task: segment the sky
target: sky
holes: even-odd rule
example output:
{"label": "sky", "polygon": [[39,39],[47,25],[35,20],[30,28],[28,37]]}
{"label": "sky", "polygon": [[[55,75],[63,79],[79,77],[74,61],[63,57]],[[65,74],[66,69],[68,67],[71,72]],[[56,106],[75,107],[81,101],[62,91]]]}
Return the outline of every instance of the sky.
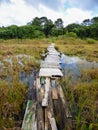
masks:
{"label": "sky", "polygon": [[56,21],[57,18],[62,18],[63,22],[64,22],[64,26],[67,26],[68,24],[75,23],[80,23],[84,20],[86,19],[90,19],[94,17],[98,16],[98,0],[0,0],[0,27],[2,26],[19,25],[17,26],[25,25],[29,22],[33,20],[36,17],[41,17],[45,16],[49,19]]}

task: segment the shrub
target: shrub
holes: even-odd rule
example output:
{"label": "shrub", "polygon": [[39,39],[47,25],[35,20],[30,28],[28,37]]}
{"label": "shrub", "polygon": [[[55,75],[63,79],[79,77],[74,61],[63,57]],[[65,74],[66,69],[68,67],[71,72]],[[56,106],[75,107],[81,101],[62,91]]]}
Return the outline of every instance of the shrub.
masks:
{"label": "shrub", "polygon": [[67,31],[66,36],[76,38],[78,37],[76,33],[72,32],[68,32]]}
{"label": "shrub", "polygon": [[94,39],[88,38],[86,40],[88,44],[94,44],[96,41]]}

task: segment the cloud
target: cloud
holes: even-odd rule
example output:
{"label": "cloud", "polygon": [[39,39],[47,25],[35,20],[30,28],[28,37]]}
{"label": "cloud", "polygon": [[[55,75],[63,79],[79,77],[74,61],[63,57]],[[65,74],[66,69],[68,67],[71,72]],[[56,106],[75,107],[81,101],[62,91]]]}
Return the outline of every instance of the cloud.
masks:
{"label": "cloud", "polygon": [[33,4],[31,5],[26,4],[25,0],[10,0],[10,4],[9,4],[6,2],[2,3],[0,7],[0,25],[3,26],[7,26],[12,24],[23,25],[30,21],[35,17],[37,17],[35,16],[40,17],[45,16],[53,20],[55,20],[60,17],[62,18],[63,16],[64,15],[60,12],[53,10],[50,8],[49,8],[46,6],[44,5],[46,4],[44,0],[43,3],[44,1],[44,4],[39,2],[38,5],[37,9],[35,5],[33,7]]}
{"label": "cloud", "polygon": [[68,0],[64,3],[66,4],[69,3],[69,6],[74,7],[76,7],[87,10],[93,10],[97,8],[98,8],[98,0]]}
{"label": "cloud", "polygon": [[38,8],[40,4],[41,4],[47,7],[48,8],[52,9],[53,10],[58,10],[63,6],[62,2],[63,4],[64,0],[25,0],[26,3],[30,5],[35,6],[37,8]]}
{"label": "cloud", "polygon": [[5,2],[10,2],[10,0],[0,0],[0,3]]}
{"label": "cloud", "polygon": [[84,11],[80,9],[76,8],[70,8],[66,10],[65,17],[65,24],[76,23],[80,23],[85,19],[92,18],[92,11]]}
{"label": "cloud", "polygon": [[9,4],[5,3],[1,5],[0,10],[0,24],[6,26],[13,24],[22,25],[27,23],[27,21],[30,21],[34,15],[35,18],[35,15],[38,15],[36,10],[32,7],[28,6],[24,3],[24,0],[11,0],[11,3]]}
{"label": "cloud", "polygon": [[[77,22],[81,23],[84,19],[91,18],[92,18],[92,11],[87,11],[80,9],[76,7],[71,7],[72,2],[69,0],[71,2],[70,5],[70,9],[69,7],[69,3],[67,3],[67,7],[68,8],[64,9],[64,4],[65,4],[67,0],[48,0],[50,1],[42,0],[9,0],[2,0],[1,4],[0,5],[0,26],[6,26],[14,24],[17,25],[24,25],[32,20],[33,18],[38,17],[46,16],[48,18],[54,21],[58,18],[62,18],[64,22],[64,25],[66,25],[70,23]],[[75,5],[75,0],[73,0],[73,4]],[[28,1],[28,5],[27,3]]]}

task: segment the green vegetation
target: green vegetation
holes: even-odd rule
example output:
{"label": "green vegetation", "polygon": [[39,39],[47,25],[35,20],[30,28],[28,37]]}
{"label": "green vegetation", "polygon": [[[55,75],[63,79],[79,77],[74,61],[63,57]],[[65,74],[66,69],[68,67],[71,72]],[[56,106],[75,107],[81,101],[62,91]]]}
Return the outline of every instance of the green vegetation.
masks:
{"label": "green vegetation", "polygon": [[[36,68],[34,67],[39,67],[39,62],[36,62],[36,59],[39,59],[40,55],[38,55],[39,53],[39,48],[36,48],[34,44],[33,47],[34,47],[33,50],[31,45],[31,49],[28,45],[24,47],[23,46],[25,45],[18,43],[16,43],[10,40],[10,42],[8,41],[2,41],[6,43],[1,43],[0,46],[0,63],[2,63],[0,67],[0,129],[5,130],[15,129],[16,128],[21,126],[23,115],[23,110],[25,110],[25,104],[27,96],[28,90],[28,82],[22,83],[19,76],[20,74],[20,72],[26,72],[26,74],[28,74]],[[32,54],[30,56],[29,54],[31,53],[25,50],[27,49],[28,47],[30,52],[31,50]],[[23,66],[17,62],[20,61],[21,61],[23,65]],[[9,43],[12,42],[13,44]],[[34,57],[33,55],[34,53]],[[12,64],[11,62],[12,60]],[[25,53],[26,52],[28,53]]]}
{"label": "green vegetation", "polygon": [[88,44],[94,44],[96,41],[93,39],[89,38],[85,39],[87,40]]}
{"label": "green vegetation", "polygon": [[73,23],[68,25],[65,27],[64,28],[63,21],[61,18],[59,18],[54,22],[50,19],[46,18],[48,17],[44,17],[38,18],[40,17],[36,17],[30,22],[26,24],[28,25],[20,26],[13,25],[6,27],[0,27],[0,39],[18,39],[16,38],[23,39],[31,39],[40,38],[53,37],[57,37],[61,35],[69,35],[73,37],[78,37],[83,39],[85,38],[89,38],[98,39],[97,37],[98,35],[98,17],[95,17],[91,19],[87,19],[85,20],[80,24]]}
{"label": "green vegetation", "polygon": [[11,89],[11,84],[7,84],[5,81],[1,81],[0,79],[0,128],[5,130],[9,128],[12,128],[16,126],[20,126],[20,123],[22,123],[18,121],[22,119],[21,118],[22,113],[21,109],[24,109],[22,108],[21,108],[24,101],[26,97],[27,89],[23,84],[18,81],[14,81],[12,85],[14,86]]}
{"label": "green vegetation", "polygon": [[[75,83],[70,84],[70,77],[65,77],[67,78],[62,80],[64,81],[62,83],[66,98],[69,104],[69,105],[72,115],[73,120],[75,121],[76,127],[75,129],[78,130],[97,130],[98,128],[98,96],[98,68],[96,69],[84,70],[81,75],[81,78],[76,80],[78,81]],[[66,84],[66,86],[63,85],[64,84]]]}

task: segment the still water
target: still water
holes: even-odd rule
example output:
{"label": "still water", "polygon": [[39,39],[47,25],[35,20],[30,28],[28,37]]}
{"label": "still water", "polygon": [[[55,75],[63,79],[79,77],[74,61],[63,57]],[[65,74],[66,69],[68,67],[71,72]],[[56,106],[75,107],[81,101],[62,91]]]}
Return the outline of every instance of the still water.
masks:
{"label": "still water", "polygon": [[90,62],[85,59],[81,59],[78,57],[72,56],[74,57],[72,57],[62,54],[61,57],[61,68],[65,71],[65,75],[67,75],[71,74],[77,77],[81,75],[81,72],[85,69],[87,69],[98,68],[98,62],[97,64],[94,60],[94,62]]}

